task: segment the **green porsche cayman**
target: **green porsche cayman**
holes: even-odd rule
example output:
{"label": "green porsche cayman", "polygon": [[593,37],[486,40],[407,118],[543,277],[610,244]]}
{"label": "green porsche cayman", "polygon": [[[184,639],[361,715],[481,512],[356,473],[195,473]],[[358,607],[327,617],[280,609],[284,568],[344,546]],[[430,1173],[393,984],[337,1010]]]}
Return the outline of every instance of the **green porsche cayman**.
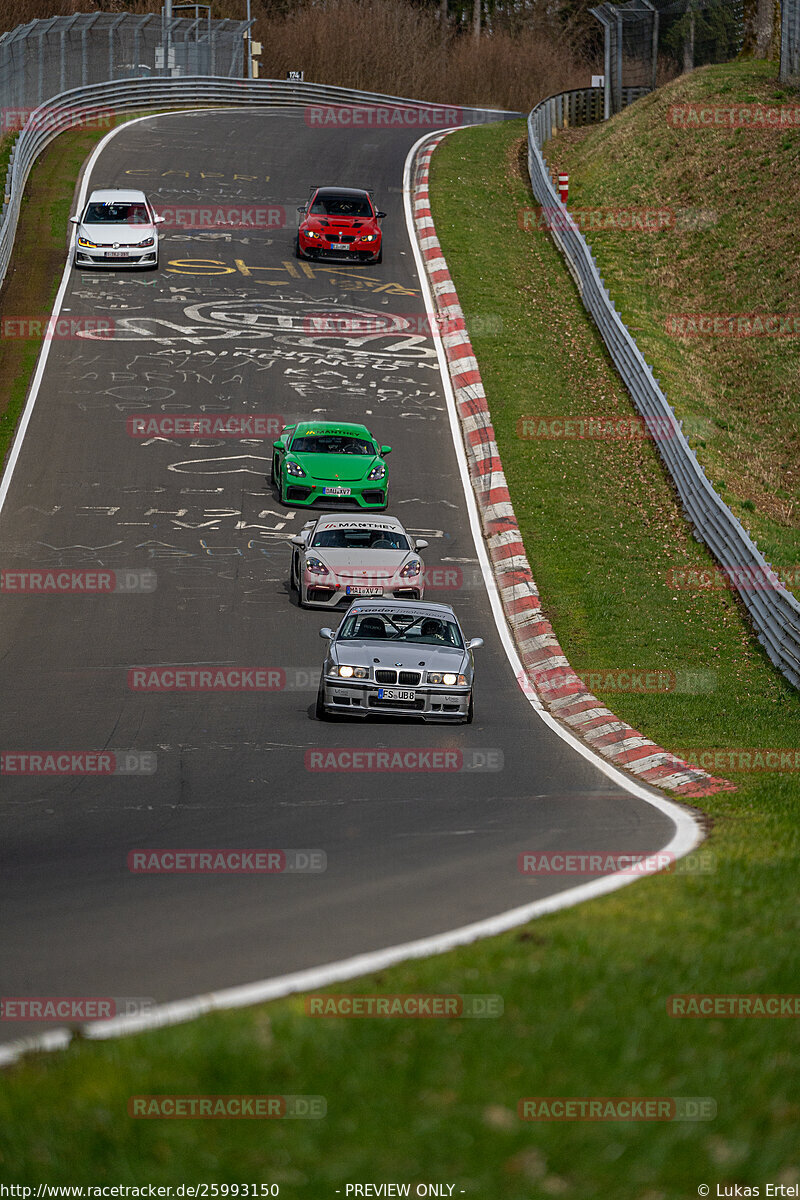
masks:
{"label": "green porsche cayman", "polygon": [[272,481],[277,488],[281,502],[293,506],[310,506],[319,502],[373,510],[386,509],[388,493],[388,474],[384,459],[392,447],[378,444],[364,425],[357,424],[324,422],[303,422],[283,429],[279,438],[273,443],[272,466]]}

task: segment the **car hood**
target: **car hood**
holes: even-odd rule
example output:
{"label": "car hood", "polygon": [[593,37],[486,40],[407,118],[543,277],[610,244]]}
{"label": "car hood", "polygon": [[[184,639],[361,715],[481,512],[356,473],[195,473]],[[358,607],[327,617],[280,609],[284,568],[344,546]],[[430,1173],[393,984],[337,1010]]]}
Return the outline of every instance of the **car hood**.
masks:
{"label": "car hood", "polygon": [[457,673],[466,673],[469,657],[468,652],[456,648],[417,644],[406,644],[381,640],[370,641],[349,640],[332,643],[332,656],[335,661],[355,666],[387,668],[416,669],[449,671]]}
{"label": "car hood", "polygon": [[363,480],[378,460],[375,456],[350,454],[346,455],[303,453],[292,453],[291,457],[300,463],[310,477],[335,483],[353,482]]}
{"label": "car hood", "polygon": [[155,227],[147,224],[133,225],[126,223],[120,224],[102,223],[100,224],[80,224],[77,228],[80,235],[99,244],[112,244],[116,242],[122,245],[134,245],[154,235]]}
{"label": "car hood", "polygon": [[378,227],[377,219],[371,218],[363,218],[311,216],[304,223],[305,227],[321,233],[341,231],[343,233],[363,233],[376,232]]}
{"label": "car hood", "polygon": [[309,548],[307,552],[309,556],[318,556],[335,571],[363,571],[370,575],[377,571],[388,575],[395,573],[409,556],[409,551],[397,550],[365,550],[316,548]]}

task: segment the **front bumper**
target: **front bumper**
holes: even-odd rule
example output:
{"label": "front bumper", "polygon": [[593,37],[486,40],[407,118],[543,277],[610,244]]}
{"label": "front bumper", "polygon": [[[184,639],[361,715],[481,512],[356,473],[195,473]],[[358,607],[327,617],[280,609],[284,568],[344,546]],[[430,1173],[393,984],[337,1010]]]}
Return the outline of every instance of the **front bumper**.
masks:
{"label": "front bumper", "polygon": [[316,239],[307,239],[300,233],[299,240],[299,246],[302,254],[310,258],[329,259],[336,261],[374,261],[381,252],[381,242],[375,243],[351,243],[346,250],[332,250],[328,244]]}
{"label": "front bumper", "polygon": [[312,483],[306,478],[289,476],[284,480],[282,488],[282,501],[292,507],[310,507],[316,504],[323,504],[336,509],[340,508],[378,510],[384,509],[388,502],[388,482],[381,485],[381,481],[365,481],[357,483],[343,484],[349,491],[349,495],[325,495],[323,488],[338,486],[334,484]]}
{"label": "front bumper", "polygon": [[80,267],[103,267],[111,269],[130,268],[155,265],[158,257],[158,246],[138,250],[126,247],[124,257],[108,258],[104,251],[97,251],[75,246],[75,266]]}
{"label": "front bumper", "polygon": [[[359,587],[359,583],[303,572],[303,601],[306,606],[330,609],[336,608],[341,605],[348,605],[356,600],[365,598],[365,594],[347,594],[347,587]],[[375,599],[386,598],[417,600],[423,599],[424,586],[419,576],[413,581],[390,579],[374,587],[380,586],[380,591],[369,593],[368,598]]]}
{"label": "front bumper", "polygon": [[412,689],[415,693],[414,703],[379,700],[378,693],[383,686],[368,680],[350,681],[324,676],[322,683],[322,696],[326,712],[365,718],[369,716],[384,715],[414,717],[424,720],[447,721],[463,721],[468,715],[471,687],[448,688],[425,684]]}

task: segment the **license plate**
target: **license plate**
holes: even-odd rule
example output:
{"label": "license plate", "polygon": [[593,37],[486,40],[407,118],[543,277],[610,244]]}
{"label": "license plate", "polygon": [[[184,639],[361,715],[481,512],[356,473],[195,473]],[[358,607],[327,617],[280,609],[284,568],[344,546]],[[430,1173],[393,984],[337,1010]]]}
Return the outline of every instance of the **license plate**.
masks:
{"label": "license plate", "polygon": [[125,258],[130,257],[126,251],[106,251],[106,257],[113,258]]}
{"label": "license plate", "polygon": [[391,701],[414,701],[416,697],[414,690],[405,690],[381,688],[378,691],[378,698]]}
{"label": "license plate", "polygon": [[323,487],[323,495],[336,496],[347,496],[351,495],[352,489],[343,487]]}
{"label": "license plate", "polygon": [[330,248],[334,250],[348,250],[352,247],[347,243],[339,242],[330,242]]}
{"label": "license plate", "polygon": [[380,587],[356,586],[346,586],[346,594],[354,596],[379,596],[383,595],[383,589]]}

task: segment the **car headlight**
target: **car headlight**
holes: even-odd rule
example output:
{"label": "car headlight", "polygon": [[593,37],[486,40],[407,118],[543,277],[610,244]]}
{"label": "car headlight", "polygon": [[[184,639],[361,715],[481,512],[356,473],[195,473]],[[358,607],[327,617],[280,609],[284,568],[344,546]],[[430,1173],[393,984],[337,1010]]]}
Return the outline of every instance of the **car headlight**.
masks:
{"label": "car headlight", "polygon": [[297,477],[305,477],[306,473],[300,465],[292,461],[286,461],[285,466],[287,474]]}
{"label": "car headlight", "polygon": [[303,235],[311,239],[321,239],[321,234],[317,232],[310,230],[302,230]]}
{"label": "car headlight", "polygon": [[404,578],[416,577],[419,573],[421,568],[421,562],[418,560],[412,560],[404,566],[400,572],[400,576]]}
{"label": "car headlight", "polygon": [[361,235],[360,241],[368,242],[372,242],[377,240],[378,235],[373,233],[374,234]]}
{"label": "car headlight", "polygon": [[467,682],[465,675],[448,672],[444,673],[440,672],[427,672],[427,679],[428,683],[449,686],[465,686]]}
{"label": "car headlight", "polygon": [[355,667],[347,665],[342,665],[333,668],[332,674],[337,675],[342,678],[347,678],[364,679],[368,678],[369,672],[367,667]]}
{"label": "car headlight", "polygon": [[386,467],[384,463],[380,463],[371,469],[367,477],[370,480],[375,480],[382,479],[386,473]]}
{"label": "car headlight", "polygon": [[327,567],[319,558],[313,557],[308,557],[305,561],[305,565],[307,570],[314,574],[323,575],[329,574],[329,571]]}
{"label": "car headlight", "polygon": [[144,240],[135,245],[140,248],[152,246],[155,244],[155,239],[152,235]]}
{"label": "car headlight", "polygon": [[79,236],[77,240],[79,246],[89,248],[97,248],[97,244],[87,238],[83,236]]}

